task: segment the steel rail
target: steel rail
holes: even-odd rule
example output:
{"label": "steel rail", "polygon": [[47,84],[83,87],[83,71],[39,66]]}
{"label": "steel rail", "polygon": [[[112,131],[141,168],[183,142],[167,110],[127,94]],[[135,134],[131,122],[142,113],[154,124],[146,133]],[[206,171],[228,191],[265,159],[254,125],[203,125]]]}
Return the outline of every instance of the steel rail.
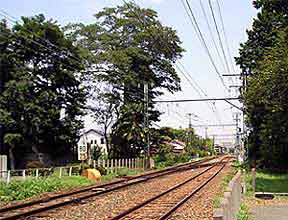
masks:
{"label": "steel rail", "polygon": [[164,220],[168,218],[180,207],[185,203],[198,192],[204,187],[220,173],[224,168],[226,164],[223,164],[220,169],[216,172],[207,180],[200,185],[188,195],[185,197],[163,215],[157,220]]}
{"label": "steel rail", "polygon": [[209,167],[203,171],[196,175],[176,185],[161,193],[142,202],[135,206],[130,208],[111,218],[108,220],[118,220],[128,215],[141,208],[159,198],[173,191],[190,182],[198,177],[202,175],[216,166],[224,160],[223,158],[220,162]]}
{"label": "steel rail", "polygon": [[[183,164],[160,171],[157,171],[146,174],[135,176],[127,180],[121,180],[110,183],[100,185],[92,186],[73,191],[68,193],[62,194],[57,195],[46,198],[28,202],[26,203],[9,206],[0,208],[0,220],[16,219],[22,217],[26,217],[38,213],[70,204],[74,202],[78,202],[79,200],[83,200],[117,190],[133,185],[137,184],[156,178],[166,175],[172,174],[176,172],[183,171],[193,168],[207,166],[202,164],[208,162],[216,158],[214,157],[199,161],[187,163]],[[75,198],[71,198],[64,201],[61,201],[57,203],[30,210],[14,213],[16,214],[8,215],[8,210],[13,212],[19,209],[24,208],[28,208],[41,203],[49,202],[56,199],[59,199],[74,195],[91,191],[92,190],[96,190],[96,192],[91,192],[90,194],[78,196]],[[111,187],[109,188],[103,188],[105,187]],[[121,184],[123,185],[116,185]]]}

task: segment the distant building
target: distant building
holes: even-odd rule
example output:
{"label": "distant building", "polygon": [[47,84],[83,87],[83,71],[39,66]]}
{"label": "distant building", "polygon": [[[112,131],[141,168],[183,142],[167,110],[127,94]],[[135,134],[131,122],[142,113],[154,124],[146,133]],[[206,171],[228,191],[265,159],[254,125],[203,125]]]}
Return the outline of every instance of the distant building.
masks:
{"label": "distant building", "polygon": [[166,142],[164,143],[170,146],[171,146],[173,153],[179,154],[184,153],[185,153],[185,148],[186,146],[184,142],[177,140],[173,140],[169,142]]}
{"label": "distant building", "polygon": [[97,145],[101,148],[103,153],[107,153],[107,150],[104,136],[103,132],[93,129],[91,129],[81,134],[80,138],[78,142],[78,147],[90,145],[91,149],[93,149],[93,147]]}

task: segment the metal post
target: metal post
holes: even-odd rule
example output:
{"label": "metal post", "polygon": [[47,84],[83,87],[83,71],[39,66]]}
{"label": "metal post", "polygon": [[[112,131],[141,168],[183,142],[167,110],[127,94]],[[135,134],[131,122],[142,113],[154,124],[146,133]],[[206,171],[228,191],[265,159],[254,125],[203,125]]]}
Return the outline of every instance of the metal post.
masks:
{"label": "metal post", "polygon": [[24,169],[22,172],[22,176],[25,181],[26,178],[26,173]]}
{"label": "metal post", "polygon": [[59,178],[63,177],[62,176],[62,167],[60,167],[59,174]]}
{"label": "metal post", "polygon": [[69,170],[69,176],[72,176],[72,167],[70,167]]}
{"label": "metal post", "polygon": [[36,180],[39,176],[39,169],[36,169]]}
{"label": "metal post", "polygon": [[[149,107],[149,88],[148,83],[145,83],[144,86],[144,107],[145,105],[144,112],[144,121],[146,132],[146,138],[147,150],[147,154],[148,160],[150,160],[150,139],[149,122],[149,115],[148,111]],[[150,165],[148,161],[147,167],[150,168]]]}
{"label": "metal post", "polygon": [[247,193],[246,192],[246,171],[247,170],[243,169],[243,194]]}
{"label": "metal post", "polygon": [[253,191],[255,194],[256,186],[256,169],[254,168],[252,168],[252,185]]}
{"label": "metal post", "polygon": [[9,184],[11,180],[11,172],[12,171],[8,170],[7,175],[6,183]]}

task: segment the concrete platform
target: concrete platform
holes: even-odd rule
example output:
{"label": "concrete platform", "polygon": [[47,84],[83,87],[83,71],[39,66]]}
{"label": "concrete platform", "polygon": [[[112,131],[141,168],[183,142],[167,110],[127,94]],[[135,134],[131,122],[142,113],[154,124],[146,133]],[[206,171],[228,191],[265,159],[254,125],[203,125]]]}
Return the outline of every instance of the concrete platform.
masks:
{"label": "concrete platform", "polygon": [[288,205],[277,205],[273,206],[259,206],[256,208],[252,210],[252,219],[255,220],[288,220]]}

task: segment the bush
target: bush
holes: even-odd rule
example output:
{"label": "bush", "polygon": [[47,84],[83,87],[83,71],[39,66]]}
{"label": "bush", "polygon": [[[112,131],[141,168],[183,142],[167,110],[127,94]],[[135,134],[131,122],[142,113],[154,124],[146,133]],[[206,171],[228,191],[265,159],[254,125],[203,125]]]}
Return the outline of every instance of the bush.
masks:
{"label": "bush", "polygon": [[99,171],[102,176],[107,174],[107,168],[106,170],[103,166],[99,165],[101,166],[97,165],[95,168],[96,169]]}
{"label": "bush", "polygon": [[45,165],[39,161],[31,161],[27,163],[26,168],[28,169],[41,168],[45,168]]}

